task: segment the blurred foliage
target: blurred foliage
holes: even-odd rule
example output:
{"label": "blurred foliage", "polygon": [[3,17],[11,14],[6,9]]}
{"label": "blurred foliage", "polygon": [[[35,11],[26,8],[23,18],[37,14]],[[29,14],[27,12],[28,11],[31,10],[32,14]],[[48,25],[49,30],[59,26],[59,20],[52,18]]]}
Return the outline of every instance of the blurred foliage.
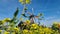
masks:
{"label": "blurred foliage", "polygon": [[20,4],[30,4],[31,0],[20,0],[18,1],[22,3]]}

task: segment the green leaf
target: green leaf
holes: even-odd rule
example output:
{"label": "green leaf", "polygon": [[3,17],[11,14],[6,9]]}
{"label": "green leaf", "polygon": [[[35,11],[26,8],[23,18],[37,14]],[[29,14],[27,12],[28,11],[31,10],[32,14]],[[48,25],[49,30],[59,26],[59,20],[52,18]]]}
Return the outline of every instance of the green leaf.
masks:
{"label": "green leaf", "polygon": [[11,23],[15,21],[19,11],[17,7],[16,13],[15,11],[14,16],[12,20],[10,21]]}
{"label": "green leaf", "polygon": [[19,11],[17,7],[16,13],[15,11],[14,16],[15,17],[17,17]]}

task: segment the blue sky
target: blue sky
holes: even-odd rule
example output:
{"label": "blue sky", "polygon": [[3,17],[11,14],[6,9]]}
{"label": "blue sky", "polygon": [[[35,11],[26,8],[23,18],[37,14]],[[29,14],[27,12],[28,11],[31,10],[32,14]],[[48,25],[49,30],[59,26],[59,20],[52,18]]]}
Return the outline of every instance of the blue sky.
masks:
{"label": "blue sky", "polygon": [[[51,25],[53,21],[54,22],[55,21],[56,22],[60,22],[60,0],[32,0],[31,4],[30,4],[27,6],[29,11],[31,12],[31,8],[35,9],[34,10],[34,13],[35,15],[39,13],[40,12],[44,14],[44,20],[40,21],[43,22],[41,24],[47,25]],[[19,12],[20,10],[18,17],[19,18],[23,8],[22,4],[18,2],[20,1],[16,0],[0,0],[0,20],[6,18],[12,18],[13,16],[14,11],[15,12],[17,7],[19,7]]]}

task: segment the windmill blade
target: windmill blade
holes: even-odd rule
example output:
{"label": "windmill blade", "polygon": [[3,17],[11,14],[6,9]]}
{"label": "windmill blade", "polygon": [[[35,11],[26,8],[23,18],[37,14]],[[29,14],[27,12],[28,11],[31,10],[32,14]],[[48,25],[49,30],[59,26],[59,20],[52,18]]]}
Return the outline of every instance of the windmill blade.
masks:
{"label": "windmill blade", "polygon": [[26,12],[30,15],[32,15],[32,13],[28,12]]}
{"label": "windmill blade", "polygon": [[41,14],[40,12],[40,16],[43,16],[42,12]]}
{"label": "windmill blade", "polygon": [[34,14],[34,9],[32,7],[32,14]]}
{"label": "windmill blade", "polygon": [[27,7],[25,5],[24,9],[24,12],[27,12]]}
{"label": "windmill blade", "polygon": [[40,16],[40,13],[38,13],[38,16]]}
{"label": "windmill blade", "polygon": [[22,12],[23,15],[27,9],[25,4]]}
{"label": "windmill blade", "polygon": [[38,13],[38,16],[43,16],[43,14],[42,13]]}
{"label": "windmill blade", "polygon": [[22,16],[27,17],[25,14],[22,14]]}
{"label": "windmill blade", "polygon": [[35,16],[35,18],[39,18],[39,16]]}

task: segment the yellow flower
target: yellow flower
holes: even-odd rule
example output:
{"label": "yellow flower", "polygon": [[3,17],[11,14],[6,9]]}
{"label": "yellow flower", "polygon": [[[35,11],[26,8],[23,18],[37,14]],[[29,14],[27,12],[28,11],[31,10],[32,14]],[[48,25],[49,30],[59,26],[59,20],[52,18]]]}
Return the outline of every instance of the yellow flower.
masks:
{"label": "yellow flower", "polygon": [[12,19],[9,18],[5,18],[4,21],[8,22]]}
{"label": "yellow flower", "polygon": [[38,30],[34,30],[34,32],[40,32]]}
{"label": "yellow flower", "polygon": [[17,33],[19,30],[19,28],[15,27],[14,29]]}
{"label": "yellow flower", "polygon": [[5,31],[4,34],[9,34],[10,32]]}
{"label": "yellow flower", "polygon": [[23,29],[23,33],[27,33],[29,31],[25,29],[24,31]]}
{"label": "yellow flower", "polygon": [[15,32],[12,32],[12,34],[15,34]]}
{"label": "yellow flower", "polygon": [[31,27],[31,29],[37,29],[38,27],[38,25],[36,24],[32,24]]}
{"label": "yellow flower", "polygon": [[10,32],[11,28],[12,27],[8,27],[7,31],[8,29]]}
{"label": "yellow flower", "polygon": [[33,32],[31,31],[28,32],[31,34],[33,34]]}
{"label": "yellow flower", "polygon": [[46,31],[50,31],[49,30],[48,28],[44,28],[45,33]]}
{"label": "yellow flower", "polygon": [[13,21],[11,24],[10,22],[10,26],[13,27],[14,25]]}
{"label": "yellow flower", "polygon": [[40,34],[44,34],[43,30],[41,33],[40,31]]}
{"label": "yellow flower", "polygon": [[30,20],[26,20],[26,24],[30,24]]}
{"label": "yellow flower", "polygon": [[0,30],[1,33],[3,31],[1,30]]}
{"label": "yellow flower", "polygon": [[25,4],[24,0],[19,0],[19,2],[22,2],[20,3]]}
{"label": "yellow flower", "polygon": [[26,0],[26,4],[29,4],[30,2],[30,0]]}
{"label": "yellow flower", "polygon": [[37,24],[32,24],[32,28],[33,27],[37,26]]}
{"label": "yellow flower", "polygon": [[52,33],[52,29],[48,28],[44,28],[44,32],[47,33]]}
{"label": "yellow flower", "polygon": [[5,22],[6,21],[2,20],[1,19],[0,24],[4,24]]}
{"label": "yellow flower", "polygon": [[26,1],[22,0],[19,0],[19,2],[21,2],[23,4],[29,4],[30,2],[30,0],[24,0]]}
{"label": "yellow flower", "polygon": [[2,23],[5,23],[7,21],[3,20],[2,19]]}
{"label": "yellow flower", "polygon": [[19,0],[19,2],[23,2],[23,0]]}

